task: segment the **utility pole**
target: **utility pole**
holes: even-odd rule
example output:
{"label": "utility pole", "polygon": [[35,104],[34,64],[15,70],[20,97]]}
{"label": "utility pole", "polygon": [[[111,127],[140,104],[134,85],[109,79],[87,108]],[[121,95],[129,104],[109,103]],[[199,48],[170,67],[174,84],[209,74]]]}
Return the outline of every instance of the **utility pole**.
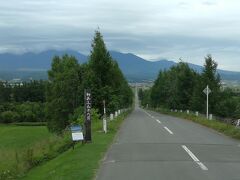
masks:
{"label": "utility pole", "polygon": [[206,105],[207,106],[206,109],[206,117],[208,120],[209,116],[209,95],[211,92],[211,90],[208,85],[207,86],[203,91],[206,95],[207,96],[207,100]]}

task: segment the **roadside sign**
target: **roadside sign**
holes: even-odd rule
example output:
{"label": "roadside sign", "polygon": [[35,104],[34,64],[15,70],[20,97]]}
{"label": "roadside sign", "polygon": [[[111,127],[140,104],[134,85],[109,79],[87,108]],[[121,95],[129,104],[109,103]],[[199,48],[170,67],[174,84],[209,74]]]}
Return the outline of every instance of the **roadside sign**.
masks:
{"label": "roadside sign", "polygon": [[211,93],[211,89],[207,86],[203,91],[206,95],[210,94]]}
{"label": "roadside sign", "polygon": [[70,127],[71,128],[72,136],[72,140],[75,141],[80,141],[84,140],[82,129],[83,128],[79,125],[75,125]]}
{"label": "roadside sign", "polygon": [[89,89],[85,89],[84,95],[85,109],[85,123],[84,121],[85,129],[85,141],[91,142],[91,99],[92,101],[91,91]]}
{"label": "roadside sign", "polygon": [[207,86],[203,91],[206,95],[207,97],[207,105],[206,110],[207,108],[206,112],[206,116],[208,120],[209,119],[209,115],[207,114],[209,114],[208,109],[209,103],[208,105],[209,101],[208,103],[209,99],[209,95],[211,92],[211,90],[208,85]]}

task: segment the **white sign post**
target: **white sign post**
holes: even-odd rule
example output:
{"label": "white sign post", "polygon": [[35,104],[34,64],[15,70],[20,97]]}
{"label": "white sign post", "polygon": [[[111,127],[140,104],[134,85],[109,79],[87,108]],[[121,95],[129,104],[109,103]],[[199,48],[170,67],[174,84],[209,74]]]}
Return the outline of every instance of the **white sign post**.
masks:
{"label": "white sign post", "polygon": [[203,91],[206,95],[207,97],[207,102],[206,115],[207,119],[209,119],[208,113],[209,114],[208,110],[209,108],[208,109],[209,102],[208,104],[209,99],[209,95],[211,92],[211,91],[208,85],[207,86]]}
{"label": "white sign post", "polygon": [[103,129],[104,133],[107,133],[107,126],[106,113],[105,100],[103,102],[104,107],[104,111],[103,122]]}

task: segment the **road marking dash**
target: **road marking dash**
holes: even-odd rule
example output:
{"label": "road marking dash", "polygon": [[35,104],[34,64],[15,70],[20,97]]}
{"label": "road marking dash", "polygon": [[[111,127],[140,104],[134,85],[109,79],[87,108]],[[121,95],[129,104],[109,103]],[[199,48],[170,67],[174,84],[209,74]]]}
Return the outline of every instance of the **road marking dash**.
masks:
{"label": "road marking dash", "polygon": [[188,154],[193,160],[195,162],[199,165],[202,170],[208,170],[208,168],[201,162],[200,161],[185,145],[182,145],[182,147]]}
{"label": "road marking dash", "polygon": [[161,121],[157,119],[156,120],[157,122],[161,124]]}
{"label": "road marking dash", "polygon": [[117,161],[113,160],[108,161],[104,162],[105,164],[110,163],[115,163]]}
{"label": "road marking dash", "polygon": [[165,126],[164,127],[169,133],[173,135],[173,132]]}
{"label": "road marking dash", "polygon": [[200,167],[201,169],[207,171],[209,169],[201,162],[196,162]]}

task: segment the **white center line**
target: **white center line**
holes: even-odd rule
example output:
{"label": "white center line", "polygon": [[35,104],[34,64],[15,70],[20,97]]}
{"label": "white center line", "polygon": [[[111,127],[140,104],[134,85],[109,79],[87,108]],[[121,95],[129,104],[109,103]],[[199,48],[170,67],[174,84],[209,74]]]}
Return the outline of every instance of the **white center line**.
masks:
{"label": "white center line", "polygon": [[156,120],[157,122],[161,124],[161,121],[157,119]]}
{"label": "white center line", "polygon": [[163,127],[171,134],[172,134],[174,133],[165,126]]}
{"label": "white center line", "polygon": [[208,170],[208,168],[201,162],[199,160],[185,145],[182,145],[182,147],[189,155],[193,160],[195,162],[199,165],[202,170]]}

